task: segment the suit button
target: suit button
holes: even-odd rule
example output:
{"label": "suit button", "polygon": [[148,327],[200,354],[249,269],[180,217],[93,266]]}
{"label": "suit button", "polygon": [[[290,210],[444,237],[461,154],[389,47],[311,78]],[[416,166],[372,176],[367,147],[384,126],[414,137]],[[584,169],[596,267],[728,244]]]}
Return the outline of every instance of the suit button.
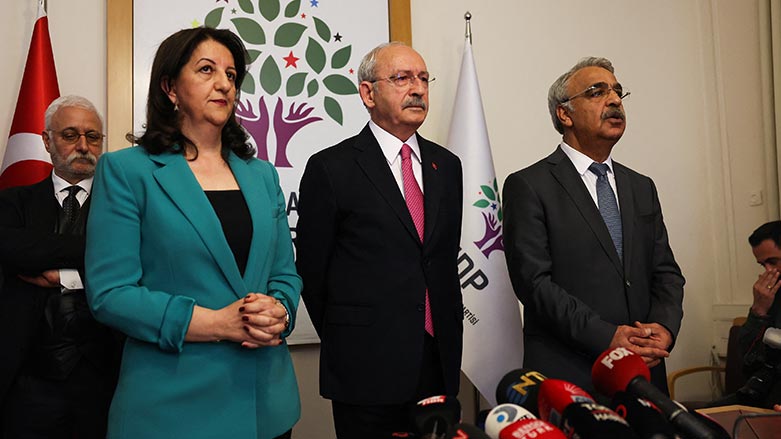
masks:
{"label": "suit button", "polygon": [[631,287],[631,283],[628,279],[627,281],[626,279],[625,284],[627,288]]}
{"label": "suit button", "polygon": [[424,266],[427,268],[429,268],[431,265],[431,261],[428,259],[427,258],[424,262]]}
{"label": "suit button", "polygon": [[425,305],[423,304],[419,304],[417,305],[417,309],[420,313],[421,312],[425,311]]}

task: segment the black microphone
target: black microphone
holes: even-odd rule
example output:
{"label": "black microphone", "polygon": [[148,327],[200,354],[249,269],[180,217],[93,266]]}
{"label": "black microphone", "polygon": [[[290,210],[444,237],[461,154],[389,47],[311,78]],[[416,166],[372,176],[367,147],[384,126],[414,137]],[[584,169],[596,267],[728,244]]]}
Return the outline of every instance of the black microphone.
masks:
{"label": "black microphone", "polygon": [[776,382],[778,375],[778,369],[781,364],[781,329],[775,328],[767,328],[763,336],[763,342],[766,347],[765,351],[766,357],[764,362],[760,369],[751,376],[741,388],[737,390],[736,395],[741,404],[764,407],[769,405],[772,407],[774,401],[766,401]]}
{"label": "black microphone", "polygon": [[624,418],[635,433],[642,439],[675,439],[675,430],[666,420],[660,411],[651,403],[644,399],[629,395],[625,392],[617,392],[614,396],[611,403],[611,408],[619,415]]}
{"label": "black microphone", "polygon": [[443,438],[449,428],[460,421],[461,413],[461,407],[459,402],[456,398],[440,395],[426,398],[418,402],[413,408],[411,413],[412,417],[412,423],[416,430],[415,433],[422,439],[439,439]]}
{"label": "black microphone", "polygon": [[547,378],[539,372],[527,369],[517,369],[508,373],[502,378],[497,386],[496,394],[497,404],[510,403],[518,405],[524,408],[530,412],[535,416],[539,417],[539,413],[537,405],[538,397],[539,385]]}
{"label": "black microphone", "polygon": [[622,347],[606,350],[598,358],[592,368],[592,380],[595,387],[599,392],[612,397],[616,392],[624,390],[631,394],[648,400],[658,407],[667,420],[686,438],[709,439],[715,439],[720,437],[690,413],[681,405],[671,400],[650,382],[650,371],[640,356]]}

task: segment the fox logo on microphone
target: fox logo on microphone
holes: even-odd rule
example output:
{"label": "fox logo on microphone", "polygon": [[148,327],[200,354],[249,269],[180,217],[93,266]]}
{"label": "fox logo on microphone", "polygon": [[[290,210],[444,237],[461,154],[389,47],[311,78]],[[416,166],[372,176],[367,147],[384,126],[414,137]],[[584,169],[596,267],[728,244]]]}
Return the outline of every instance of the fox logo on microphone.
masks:
{"label": "fox logo on microphone", "polygon": [[613,370],[613,362],[621,359],[635,354],[623,347],[617,347],[608,353],[601,360],[602,364],[609,369]]}

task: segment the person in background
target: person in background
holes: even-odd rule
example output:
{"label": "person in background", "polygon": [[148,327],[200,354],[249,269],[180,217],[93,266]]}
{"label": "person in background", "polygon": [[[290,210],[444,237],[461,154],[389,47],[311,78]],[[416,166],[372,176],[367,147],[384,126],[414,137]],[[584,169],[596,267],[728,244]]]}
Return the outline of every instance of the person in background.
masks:
{"label": "person in background", "polygon": [[359,134],[310,157],[300,184],[296,246],[298,268],[305,285],[302,295],[320,340],[320,393],[331,401],[338,439],[385,437],[393,432],[412,431],[408,409],[422,398],[434,395],[457,396],[462,345],[463,307],[457,267],[462,211],[462,173],[460,160],[449,151],[421,137],[416,131],[427,117],[429,84],[433,81],[420,54],[399,42],[377,46],[362,59],[358,74],[360,95],[371,119]]}
{"label": "person in background", "polygon": [[616,79],[611,62],[605,58],[584,58],[553,83],[548,93],[548,105],[554,126],[562,136],[562,141],[551,155],[507,178],[504,185],[504,243],[509,274],[516,294],[524,305],[524,367],[538,371],[549,377],[567,380],[592,392],[591,368],[597,356],[609,348],[624,347],[642,356],[651,369],[651,381],[663,391],[667,390],[664,360],[670,353],[681,324],[684,279],[670,247],[657,192],[652,180],[612,160],[611,153],[627,127],[623,101],[629,94]]}
{"label": "person in background", "polygon": [[45,111],[45,129],[41,135],[53,166],[52,176],[30,186],[15,187],[0,191],[0,263],[6,278],[0,294],[0,342],[4,356],[0,364],[0,402],[3,406],[3,432],[6,438],[105,438],[108,411],[119,367],[120,339],[106,327],[96,322],[89,311],[83,285],[85,227],[90,208],[94,171],[104,146],[103,121],[91,101],[79,96],[69,95],[55,99]]}
{"label": "person in background", "polygon": [[288,437],[301,412],[297,384],[285,338],[293,329],[302,284],[295,267],[283,196],[274,166],[255,158],[246,134],[234,118],[238,91],[246,73],[247,52],[240,39],[229,31],[202,27],[179,31],[162,42],[154,58],[148,95],[146,130],[140,137],[127,136],[139,145],[105,155],[97,169],[86,251],[87,295],[95,318],[127,334],[119,381],[109,416],[109,438],[263,438]]}

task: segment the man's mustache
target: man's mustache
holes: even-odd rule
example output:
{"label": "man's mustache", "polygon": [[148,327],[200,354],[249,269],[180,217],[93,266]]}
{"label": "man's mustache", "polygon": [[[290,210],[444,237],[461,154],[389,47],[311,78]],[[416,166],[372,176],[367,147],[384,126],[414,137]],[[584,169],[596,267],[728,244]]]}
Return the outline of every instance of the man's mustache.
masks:
{"label": "man's mustache", "polygon": [[423,110],[427,110],[427,106],[425,101],[421,97],[417,96],[413,96],[403,102],[402,106],[403,110],[404,108],[413,107],[419,107],[423,109]]}
{"label": "man's mustache", "polygon": [[618,118],[622,120],[625,120],[625,115],[623,111],[621,109],[617,108],[610,108],[602,114],[601,119],[604,120],[610,118]]}
{"label": "man's mustache", "polygon": [[96,165],[98,158],[93,154],[88,152],[86,153],[73,152],[66,160],[66,164],[69,165],[76,160],[81,159],[89,161],[92,165]]}

